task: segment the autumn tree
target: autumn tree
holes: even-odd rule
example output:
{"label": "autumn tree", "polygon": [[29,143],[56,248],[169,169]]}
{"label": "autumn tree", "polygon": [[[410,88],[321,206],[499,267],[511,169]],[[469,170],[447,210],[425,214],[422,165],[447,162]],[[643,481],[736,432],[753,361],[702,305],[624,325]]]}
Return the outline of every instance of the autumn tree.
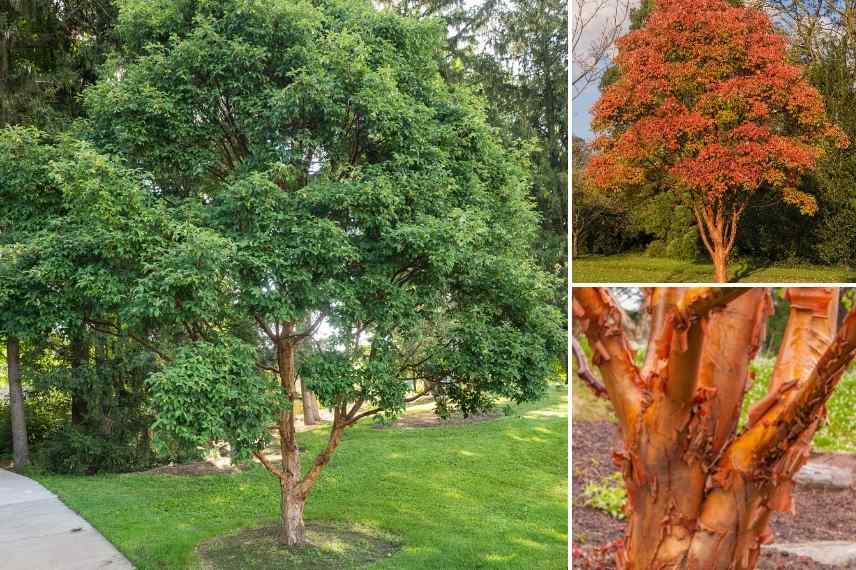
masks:
{"label": "autumn tree", "polygon": [[771,541],[769,522],[773,511],[793,511],[791,492],[794,474],[807,460],[813,435],[825,418],[825,403],[856,353],[856,310],[851,310],[838,328],[838,290],[833,288],[794,288],[787,291],[789,317],[767,395],[750,408],[748,425],[738,430],[738,422],[749,376],[749,365],[758,350],[772,306],[767,288],[660,288],[646,291],[650,330],[644,362],[638,366],[626,340],[620,310],[606,288],[578,288],[573,291],[573,316],[590,343],[600,379],[582,366],[588,384],[610,399],[618,418],[622,448],[615,456],[628,489],[628,526],[618,558],[621,569],[648,570],[653,568],[747,570],[755,567],[762,545]]}
{"label": "autumn tree", "polygon": [[784,36],[776,34],[768,17],[760,9],[730,5],[723,0],[659,0],[643,27],[618,40],[618,79],[606,88],[594,108],[593,129],[599,134],[593,144],[595,153],[586,172],[595,186],[605,191],[653,186],[672,193],[692,210],[704,245],[713,259],[716,281],[727,281],[727,261],[734,245],[739,221],[753,193],[763,188],[776,192],[782,201],[798,207],[803,214],[812,215],[818,210],[814,196],[797,188],[801,175],[812,170],[827,146],[846,146],[846,136],[826,120],[822,96],[804,78],[800,67],[788,63]]}
{"label": "autumn tree", "polygon": [[[122,3],[117,28],[123,46],[98,84],[86,93],[87,135],[98,148],[83,147],[85,161],[58,163],[56,175],[81,210],[48,255],[56,280],[98,300],[115,302],[119,320],[91,323],[102,330],[131,337],[158,353],[163,368],[148,379],[158,417],[154,430],[196,445],[225,439],[243,453],[252,453],[279,482],[282,507],[281,541],[289,546],[305,544],[304,505],[349,427],[367,416],[399,414],[418,393],[407,393],[415,379],[434,389],[440,413],[483,411],[498,395],[521,402],[541,395],[550,371],[550,355],[561,352],[561,317],[548,301],[555,285],[530,256],[538,224],[520,162],[500,145],[478,99],[463,87],[449,88],[439,73],[445,29],[434,20],[422,21],[375,9],[369,1],[130,1]],[[305,469],[297,439],[294,403],[300,396],[300,380],[333,415],[327,444]],[[265,451],[274,425],[279,439],[278,457]],[[436,332],[415,347],[411,339],[427,330]],[[116,286],[103,287],[93,274],[117,280]],[[92,182],[93,163],[105,177],[101,185]]]}

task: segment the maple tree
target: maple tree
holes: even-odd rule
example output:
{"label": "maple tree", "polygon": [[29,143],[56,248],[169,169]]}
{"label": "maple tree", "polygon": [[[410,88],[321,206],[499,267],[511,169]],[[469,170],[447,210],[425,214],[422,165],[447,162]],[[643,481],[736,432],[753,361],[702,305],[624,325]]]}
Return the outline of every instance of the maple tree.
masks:
{"label": "maple tree", "polygon": [[769,18],[760,9],[730,5],[723,0],[659,0],[644,26],[619,39],[615,62],[621,75],[605,89],[593,110],[594,152],[586,173],[595,187],[603,191],[652,187],[674,192],[693,212],[703,242],[714,263],[716,281],[727,281],[727,261],[734,245],[739,220],[753,193],[763,188],[775,192],[785,202],[797,206],[803,214],[814,215],[818,206],[813,196],[797,188],[800,177],[811,170],[829,145],[844,147],[849,143],[843,132],[827,120],[822,96],[804,77],[801,67],[788,63],[785,38],[775,32]]}
{"label": "maple tree", "polygon": [[749,365],[758,350],[772,307],[769,288],[661,288],[645,290],[650,328],[644,362],[638,367],[627,340],[619,308],[606,288],[574,288],[573,313],[578,326],[587,338],[601,378],[594,376],[577,344],[574,351],[582,380],[612,402],[618,420],[623,449],[614,455],[628,490],[626,537],[617,554],[619,567],[630,570],[698,568],[744,570],[756,567],[761,545],[771,540],[770,517],[773,511],[794,511],[790,493],[794,475],[808,458],[811,439],[825,417],[825,404],[856,352],[856,309],[850,311],[838,330],[838,290],[834,288],[793,288],[786,291],[790,314],[766,396],[750,408],[747,426],[737,429],[749,377]]}

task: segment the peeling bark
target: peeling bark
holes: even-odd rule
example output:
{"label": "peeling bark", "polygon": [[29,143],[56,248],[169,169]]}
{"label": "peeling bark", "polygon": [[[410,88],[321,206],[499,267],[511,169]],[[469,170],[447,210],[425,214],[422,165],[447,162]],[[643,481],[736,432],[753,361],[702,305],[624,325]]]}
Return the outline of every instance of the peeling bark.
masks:
{"label": "peeling bark", "polygon": [[333,423],[327,445],[316,457],[307,473],[301,477],[300,451],[296,439],[294,403],[298,398],[295,364],[295,352],[303,336],[295,335],[295,325],[286,323],[282,329],[282,334],[272,334],[273,330],[268,327],[270,338],[275,342],[278,372],[282,390],[291,404],[281,411],[277,427],[280,437],[281,466],[277,467],[263,452],[254,452],[255,456],[265,468],[279,479],[281,495],[281,523],[279,539],[281,544],[299,547],[307,544],[303,514],[306,500],[321,473],[328,463],[341,440],[345,428],[361,417],[357,413],[362,402],[354,406],[350,413],[346,413],[344,403],[335,407]]}
{"label": "peeling bark", "polygon": [[628,488],[628,525],[623,549],[618,556],[619,567],[630,570],[693,569],[749,570],[755,567],[763,544],[771,540],[769,521],[772,512],[792,510],[792,478],[808,457],[811,439],[823,418],[825,403],[856,351],[856,310],[850,312],[839,332],[835,333],[839,291],[827,288],[789,289],[790,315],[768,395],[752,409],[752,421],[742,433],[737,433],[737,422],[749,379],[749,366],[760,346],[772,305],[767,289],[706,288],[702,289],[655,289],[647,292],[651,329],[646,358],[640,373],[621,335],[621,324],[606,289],[574,289],[574,314],[600,358],[593,361],[600,367],[606,390],[618,413],[624,447],[615,456]]}

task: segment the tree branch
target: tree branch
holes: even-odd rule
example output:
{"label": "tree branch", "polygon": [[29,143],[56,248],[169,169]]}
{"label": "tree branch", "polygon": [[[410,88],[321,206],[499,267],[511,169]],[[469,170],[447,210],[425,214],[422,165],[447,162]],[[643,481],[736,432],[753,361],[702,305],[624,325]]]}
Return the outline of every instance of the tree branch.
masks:
{"label": "tree branch", "polygon": [[666,393],[670,400],[680,406],[685,406],[695,399],[704,338],[704,327],[702,323],[712,311],[723,307],[738,297],[749,292],[752,288],[691,288],[677,301],[673,310],[666,320],[664,331],[658,347],[658,356],[662,356],[668,349],[668,378],[664,387]]}
{"label": "tree branch", "polygon": [[[106,334],[120,338],[130,338],[148,350],[154,353],[166,362],[174,362],[173,358],[158,348],[150,342],[134,334],[128,332],[123,334],[119,325],[106,321],[101,321],[85,318],[84,322],[90,326],[94,330]],[[97,325],[112,327],[112,330],[101,328]]]}
{"label": "tree branch", "polygon": [[698,375],[698,397],[700,409],[696,415],[703,426],[700,436],[709,444],[708,457],[716,458],[735,431],[746,390],[749,376],[749,365],[760,348],[767,320],[773,311],[770,293],[767,288],[755,288],[730,303],[723,310],[710,316],[706,329]]}
{"label": "tree branch", "polygon": [[838,292],[830,288],[791,288],[786,291],[785,295],[790,304],[789,316],[766,396],[749,409],[749,426],[754,425],[765,412],[780,399],[782,391],[793,387],[793,382],[807,379],[834,335],[838,308]]}
{"label": "tree branch", "polygon": [[259,315],[254,315],[254,319],[255,319],[257,323],[267,335],[272,342],[276,343],[279,338],[279,335],[274,333],[273,331],[264,320]]}
{"label": "tree branch", "polygon": [[[573,288],[573,314],[588,339],[593,352],[592,362],[600,369],[604,385],[623,428],[634,425],[640,411],[643,397],[641,379],[623,329],[620,312],[606,288]],[[625,436],[629,436],[629,432],[623,430]]]}
{"label": "tree branch", "polygon": [[572,337],[572,351],[578,366],[577,375],[592,391],[598,397],[608,399],[608,395],[605,386],[596,378],[588,364],[587,359],[576,337]]}
{"label": "tree branch", "polygon": [[281,480],[285,480],[286,476],[284,472],[271,463],[269,459],[265,456],[263,452],[255,452],[254,450],[253,454],[263,465],[265,468]]}
{"label": "tree branch", "polygon": [[341,439],[342,434],[347,425],[342,422],[341,408],[337,406],[335,409],[334,418],[327,444],[323,450],[316,456],[310,469],[297,485],[298,494],[304,498],[308,495],[318,477],[330,460]]}
{"label": "tree branch", "polygon": [[844,323],[817,361],[806,379],[781,384],[778,401],[757,418],[754,424],[729,445],[721,461],[721,471],[730,468],[749,476],[762,466],[773,464],[801,438],[806,429],[813,430],[823,414],[823,409],[833,389],[856,354],[856,309],[852,309]]}
{"label": "tree branch", "polygon": [[[354,415],[359,409],[363,402],[361,398],[346,416],[344,424],[347,426],[352,425],[364,417],[376,414],[384,410],[384,408],[378,407],[368,410],[355,416]],[[406,404],[414,401],[425,395],[431,391],[431,386],[430,386],[412,396],[408,397],[403,400]]]}

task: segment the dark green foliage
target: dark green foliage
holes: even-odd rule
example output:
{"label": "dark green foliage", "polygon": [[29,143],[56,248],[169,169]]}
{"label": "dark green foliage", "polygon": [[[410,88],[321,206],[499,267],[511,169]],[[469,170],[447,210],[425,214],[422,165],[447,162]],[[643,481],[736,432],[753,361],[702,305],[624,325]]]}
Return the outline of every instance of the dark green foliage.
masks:
{"label": "dark green foliage", "polygon": [[126,304],[143,269],[130,253],[147,249],[158,237],[155,211],[143,216],[144,196],[133,190],[139,188],[139,178],[94,152],[89,145],[65,136],[52,136],[31,128],[5,128],[0,136],[0,194],[11,206],[0,215],[0,224],[7,229],[0,233],[0,325],[4,332],[14,331],[27,345],[24,361],[24,380],[36,398],[41,393],[61,393],[65,399],[62,427],[40,442],[37,459],[47,468],[70,472],[114,471],[141,468],[161,459],[153,453],[148,434],[153,418],[143,380],[157,367],[151,354],[130,341],[112,336],[127,330],[110,325],[120,317],[141,327],[144,320],[140,310]]}
{"label": "dark green foliage", "polygon": [[78,95],[84,86],[94,81],[96,68],[103,60],[105,53],[113,43],[112,28],[116,13],[115,4],[109,0],[0,0],[0,101],[0,126],[11,124],[37,125],[52,130],[66,129],[68,118],[80,114]]}
{"label": "dark green foliage", "polygon": [[255,347],[225,336],[214,343],[199,341],[179,347],[174,362],[163,370],[150,376],[146,383],[155,396],[154,403],[159,415],[152,428],[162,446],[173,438],[189,448],[207,446],[211,441],[224,440],[231,442],[238,457],[248,458],[250,451],[264,448],[270,441],[269,427],[276,421],[275,411],[286,406],[276,383],[258,368]]}
{"label": "dark green foliage", "polygon": [[[816,249],[819,245],[814,237],[821,214],[816,217],[805,216],[789,205],[780,203],[775,197],[762,190],[752,197],[742,219],[742,224],[738,229],[735,247],[736,255],[765,262],[786,262],[793,263],[801,261],[819,262]],[[808,191],[812,176],[803,181],[802,189]],[[817,196],[817,190],[813,188],[812,193]]]}
{"label": "dark green foliage", "polygon": [[635,244],[637,232],[632,226],[631,212],[627,210],[624,196],[596,191],[588,186],[583,174],[586,165],[590,157],[590,149],[584,140],[574,136],[572,142],[573,157],[572,190],[573,197],[572,224],[570,237],[573,256],[593,254],[598,255],[607,255],[617,253]]}
{"label": "dark green foliage", "polygon": [[646,251],[650,256],[689,260],[696,260],[702,252],[698,237],[698,231],[691,210],[686,206],[678,202],[671,193],[654,193],[647,199],[643,200],[630,212],[631,226],[643,235],[654,237],[646,246]]}
{"label": "dark green foliage", "polygon": [[856,264],[856,232],[850,230],[856,226],[856,161],[856,93],[853,89],[856,73],[852,64],[854,55],[853,38],[846,34],[841,37],[828,39],[824,44],[824,56],[812,62],[808,69],[809,77],[824,96],[827,108],[838,124],[849,136],[851,143],[850,148],[837,150],[826,158],[821,164],[815,180],[808,182],[817,187],[818,200],[820,204],[815,234],[817,259],[829,263]]}
{"label": "dark green foliage", "polygon": [[[27,419],[28,440],[31,446],[38,446],[58,432],[70,417],[69,405],[70,400],[67,394],[59,390],[46,390],[44,391],[31,391],[26,394],[25,403],[25,412]],[[12,455],[12,439],[8,400],[0,397],[0,456]]]}
{"label": "dark green foliage", "polygon": [[540,267],[557,277],[553,303],[563,312],[567,304],[568,206],[568,37],[568,6],[566,0],[487,0],[471,3],[454,0],[388,0],[383,2],[406,14],[443,19],[448,25],[446,61],[440,71],[452,85],[468,85],[485,97],[488,108],[487,117],[506,147],[525,152],[530,193],[540,215],[540,231],[532,245]]}
{"label": "dark green foliage", "polygon": [[[33,345],[48,344],[58,360],[39,382],[71,394],[76,417],[44,447],[44,463],[66,473],[143,467],[158,460],[147,439],[151,429],[169,454],[225,438],[243,453],[266,445],[271,421],[287,406],[269,372],[276,367],[266,329],[302,328],[322,315],[331,333],[299,364],[323,405],[357,401],[391,414],[401,411],[406,390],[416,378],[440,382],[440,408],[479,412],[500,396],[519,401],[539,396],[551,371],[550,356],[562,353],[561,314],[549,305],[565,289],[537,267],[533,250],[559,275],[564,221],[562,150],[561,101],[544,117],[530,107],[512,152],[502,145],[479,96],[463,85],[447,86],[441,74],[445,30],[439,21],[403,18],[362,1],[128,1],[122,3],[116,31],[121,45],[83,98],[87,117],[74,128],[85,140],[28,129],[6,129],[0,138],[0,196],[12,205],[1,214],[0,325]],[[529,163],[536,165],[539,204],[551,213],[551,239],[536,245],[539,218],[530,190]],[[107,336],[115,345],[100,357],[97,346]],[[528,144],[548,128],[549,145]],[[409,341],[429,329],[417,351]],[[536,18],[519,39],[538,31]]]}

